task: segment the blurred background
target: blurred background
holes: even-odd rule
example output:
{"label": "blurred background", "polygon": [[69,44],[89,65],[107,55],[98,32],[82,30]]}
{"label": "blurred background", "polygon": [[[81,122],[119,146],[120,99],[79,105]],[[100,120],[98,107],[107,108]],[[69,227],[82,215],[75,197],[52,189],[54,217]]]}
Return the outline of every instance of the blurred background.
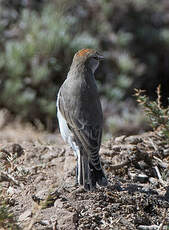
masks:
{"label": "blurred background", "polygon": [[17,117],[25,122],[31,122],[35,127],[54,132],[58,127],[56,119],[56,109],[55,105],[57,92],[67,75],[74,53],[81,48],[93,48],[98,50],[104,55],[105,59],[96,72],[96,77],[101,98],[104,113],[105,125],[104,129],[105,137],[121,135],[137,134],[150,129],[141,110],[136,102],[134,95],[134,88],[142,89],[146,90],[146,94],[153,100],[156,100],[156,88],[161,83],[161,99],[163,106],[168,106],[169,88],[169,0],[85,0],[81,1],[75,0],[0,0],[0,109],[8,113],[13,117]]}

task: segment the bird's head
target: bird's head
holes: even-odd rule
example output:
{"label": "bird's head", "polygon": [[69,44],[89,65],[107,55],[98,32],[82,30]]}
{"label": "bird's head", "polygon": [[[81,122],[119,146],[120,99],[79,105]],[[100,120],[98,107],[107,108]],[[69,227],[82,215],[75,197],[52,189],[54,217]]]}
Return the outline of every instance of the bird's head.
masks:
{"label": "bird's head", "polygon": [[80,64],[84,65],[88,68],[92,70],[93,74],[99,65],[100,60],[104,59],[104,57],[95,50],[93,49],[83,49],[81,50],[80,50],[75,54],[73,59],[73,63],[76,63],[76,65]]}

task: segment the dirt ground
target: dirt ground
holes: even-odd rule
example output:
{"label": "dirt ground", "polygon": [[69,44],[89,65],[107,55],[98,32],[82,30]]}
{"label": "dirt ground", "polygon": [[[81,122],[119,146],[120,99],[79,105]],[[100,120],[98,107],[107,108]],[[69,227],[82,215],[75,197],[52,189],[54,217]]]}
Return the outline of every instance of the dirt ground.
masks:
{"label": "dirt ground", "polygon": [[[102,163],[108,178],[109,183],[108,187],[104,188],[97,187],[96,191],[92,192],[87,192],[75,184],[75,159],[71,150],[62,140],[59,133],[52,134],[42,131],[37,131],[29,125],[22,125],[14,124],[3,127],[0,131],[0,165],[1,169],[0,182],[3,198],[16,218],[15,225],[10,229],[37,229],[68,230],[81,229],[85,230],[92,229],[118,230],[151,229],[169,229],[169,214],[168,210],[169,204],[169,146],[159,135],[152,133],[146,133],[140,136],[121,136],[103,143],[100,152]],[[7,226],[0,222],[3,230]]]}

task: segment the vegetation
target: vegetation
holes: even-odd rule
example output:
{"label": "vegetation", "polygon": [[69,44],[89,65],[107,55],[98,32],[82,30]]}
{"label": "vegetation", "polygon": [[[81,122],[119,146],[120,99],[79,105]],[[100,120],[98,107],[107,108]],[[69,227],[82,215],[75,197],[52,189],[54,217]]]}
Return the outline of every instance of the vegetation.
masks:
{"label": "vegetation", "polygon": [[[6,107],[12,112],[30,120],[33,121],[38,118],[43,122],[47,124],[47,118],[52,119],[55,115],[55,103],[56,93],[60,82],[62,82],[66,73],[67,67],[66,65],[72,53],[81,48],[82,48],[80,37],[78,36],[78,44],[76,41],[76,35],[73,42],[69,32],[69,29],[74,26],[75,18],[65,17],[60,13],[56,6],[49,4],[42,11],[40,16],[38,12],[22,9],[19,19],[13,29],[17,34],[16,38],[10,39],[4,46],[4,53],[1,53],[0,64],[2,71],[2,80],[1,85],[2,89],[0,102],[1,106]],[[96,41],[87,34],[86,35],[86,46],[96,46]],[[62,56],[66,56],[64,63]]]}
{"label": "vegetation", "polygon": [[97,72],[98,82],[100,94],[110,100],[123,101],[133,94],[133,88],[147,89],[146,90],[151,99],[155,97],[154,91],[158,84],[161,84],[162,92],[162,104],[167,105],[167,98],[169,93],[168,66],[169,36],[167,7],[169,3],[165,0],[160,1],[154,0],[146,0],[142,1],[134,0],[118,0],[112,1],[102,0],[81,2],[64,0],[65,1],[56,0],[47,2],[34,0],[30,1],[20,1],[0,0],[0,29],[1,33],[0,42],[1,51],[0,56],[0,107],[6,108],[14,114],[19,116],[36,124],[38,120],[47,127],[51,129],[55,128],[55,118],[56,114],[55,101],[57,90],[65,78],[72,60],[74,53],[79,49],[86,47],[96,48],[102,51],[106,59]]}
{"label": "vegetation", "polygon": [[158,86],[157,91],[157,100],[155,101],[150,101],[148,97],[143,94],[145,92],[142,90],[137,90],[136,88],[136,92],[135,94],[137,98],[137,101],[143,106],[145,114],[146,114],[150,123],[150,124],[154,130],[157,130],[158,128],[158,133],[165,138],[165,140],[169,142],[169,107],[166,108],[162,107],[161,103],[160,86]]}
{"label": "vegetation", "polygon": [[0,228],[3,229],[19,230],[20,229],[17,224],[16,221],[16,220],[13,214],[10,210],[9,206],[7,202],[9,199],[4,197],[2,194],[2,192],[0,189]]}
{"label": "vegetation", "polygon": [[[105,112],[105,135],[117,135],[126,134],[128,128],[128,135],[139,133],[141,129],[138,124],[145,130],[142,113],[131,103],[134,88],[140,88],[135,93],[137,100],[142,106],[152,128],[158,131],[148,135],[148,142],[143,134],[140,138],[121,136],[124,147],[118,147],[120,139],[112,139],[102,148],[103,154],[107,159],[104,163],[107,169],[112,168],[112,154],[117,152],[120,157],[123,152],[131,157],[136,156],[133,161],[126,161],[128,173],[130,167],[136,166],[134,174],[138,175],[144,173],[144,165],[140,163],[140,172],[134,161],[146,161],[147,157],[153,162],[148,173],[150,178],[158,179],[157,183],[151,182],[153,187],[159,191],[161,185],[167,187],[168,163],[167,156],[161,156],[161,148],[168,155],[169,131],[169,109],[168,105],[169,91],[169,80],[168,76],[169,70],[168,60],[169,46],[169,21],[168,16],[169,0],[94,0],[75,1],[71,0],[52,0],[48,1],[40,0],[0,0],[0,99],[0,108],[4,117],[0,123],[0,129],[8,123],[8,112],[34,124],[52,130],[56,129],[56,97],[58,89],[65,78],[75,52],[84,47],[94,48],[100,50],[106,58],[96,74],[100,93],[104,102]],[[0,180],[0,229],[19,229],[15,216],[11,211],[16,204],[7,192],[6,182],[10,180],[15,183],[24,176],[25,182],[23,189],[29,184],[29,176],[35,174],[27,169],[30,163],[24,155],[24,160],[19,162],[24,167],[20,169],[16,167],[12,171],[8,170],[13,164],[22,151],[18,151],[14,151],[9,154],[5,152],[6,158],[0,156]],[[51,180],[50,167],[54,167],[53,177],[55,181],[56,171],[61,169],[52,163],[51,149],[47,145],[41,147],[35,142],[40,133],[28,138],[28,133],[26,130],[23,145],[31,159],[35,157],[36,161],[31,162],[31,167],[40,168],[42,163],[47,166],[45,169],[46,175],[50,175],[49,183],[56,183]],[[38,208],[33,216],[33,222],[30,222],[29,229],[35,224],[36,218],[43,209],[54,206],[55,194],[49,194],[46,199],[38,204]],[[139,201],[140,209],[135,218],[140,223],[139,212],[143,223],[147,222],[147,213],[152,213],[151,207]],[[64,163],[65,150],[61,154],[59,144],[56,139],[56,149],[52,150],[56,153],[60,164]],[[116,205],[122,197],[121,191],[127,192],[125,188],[117,192],[117,199],[113,201]],[[13,134],[5,137],[9,146],[14,138]],[[41,157],[43,151],[47,151],[48,162]],[[131,217],[135,212],[135,204],[136,196],[131,211]],[[101,191],[99,204],[103,204],[102,194],[108,194]],[[128,187],[129,174],[125,174],[127,183],[124,188]],[[63,193],[63,201],[69,202],[65,195],[66,189]],[[88,197],[81,193],[83,201],[88,201]],[[139,191],[140,201],[146,200]],[[162,214],[160,202],[158,211],[153,212]],[[117,168],[116,164],[111,175],[113,181],[114,172]],[[126,212],[126,220],[128,221],[129,215],[127,207]],[[31,139],[30,143],[24,143],[26,138]],[[160,220],[161,215],[156,215],[158,224]],[[153,153],[158,153],[159,159],[154,157]],[[72,205],[77,202],[73,195]],[[154,206],[153,211],[158,206],[150,200]],[[162,88],[158,87],[156,96],[155,89],[160,84]],[[133,203],[133,193],[129,198]],[[81,210],[86,214],[86,210],[81,206]],[[117,213],[118,218],[116,223],[121,224]],[[23,126],[19,131],[22,136]],[[121,205],[126,204],[122,198]],[[3,170],[7,173],[4,179]],[[112,205],[112,194],[109,201]],[[146,218],[141,212],[146,212]],[[92,223],[90,214],[88,220]],[[14,136],[17,133],[14,127]],[[31,147],[33,142],[36,148]],[[21,215],[22,209],[17,215]],[[159,139],[156,146],[157,136]],[[120,130],[117,132],[117,125]],[[51,185],[47,185],[48,190]],[[137,226],[137,221],[133,224]],[[116,115],[112,116],[113,111]],[[107,225],[109,226],[109,219]]]}

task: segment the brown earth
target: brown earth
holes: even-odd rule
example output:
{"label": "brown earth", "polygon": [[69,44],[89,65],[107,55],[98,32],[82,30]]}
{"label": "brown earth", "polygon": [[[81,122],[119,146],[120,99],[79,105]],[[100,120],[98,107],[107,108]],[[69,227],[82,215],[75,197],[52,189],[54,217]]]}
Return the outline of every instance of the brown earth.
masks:
{"label": "brown earth", "polygon": [[[169,203],[169,147],[158,134],[152,133],[146,133],[140,136],[120,137],[110,140],[102,144],[100,152],[102,163],[108,177],[109,182],[109,186],[105,188],[98,187],[95,192],[87,192],[75,185],[75,159],[71,150],[62,140],[58,133],[52,134],[42,131],[37,131],[29,125],[19,125],[14,124],[1,128],[0,137],[0,168],[1,166],[0,182],[2,191],[1,200],[3,198],[16,218],[15,223],[11,229],[34,229],[38,230],[45,229],[60,229],[64,230],[83,229],[111,229],[115,230],[138,229],[169,229],[169,215],[168,211]],[[0,225],[1,229],[10,229],[5,225],[0,220]]]}

